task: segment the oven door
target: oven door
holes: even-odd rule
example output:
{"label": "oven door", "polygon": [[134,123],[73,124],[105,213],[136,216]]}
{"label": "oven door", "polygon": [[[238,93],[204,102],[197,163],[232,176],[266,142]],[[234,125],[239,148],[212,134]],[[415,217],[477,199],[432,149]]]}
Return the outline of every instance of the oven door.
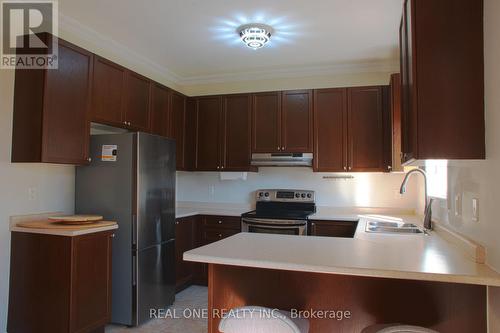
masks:
{"label": "oven door", "polygon": [[243,218],[242,219],[242,231],[245,232],[259,233],[274,234],[279,234],[298,235],[303,236],[307,235],[307,220],[293,220],[271,219]]}

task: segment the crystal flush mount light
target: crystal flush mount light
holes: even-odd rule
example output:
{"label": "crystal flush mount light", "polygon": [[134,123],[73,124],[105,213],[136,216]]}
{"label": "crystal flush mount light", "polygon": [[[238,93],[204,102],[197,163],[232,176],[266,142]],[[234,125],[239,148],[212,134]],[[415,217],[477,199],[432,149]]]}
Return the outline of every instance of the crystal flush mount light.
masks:
{"label": "crystal flush mount light", "polygon": [[268,43],[274,30],[270,26],[263,24],[255,23],[243,25],[237,28],[237,32],[244,43],[249,47],[255,50],[264,47],[266,43]]}

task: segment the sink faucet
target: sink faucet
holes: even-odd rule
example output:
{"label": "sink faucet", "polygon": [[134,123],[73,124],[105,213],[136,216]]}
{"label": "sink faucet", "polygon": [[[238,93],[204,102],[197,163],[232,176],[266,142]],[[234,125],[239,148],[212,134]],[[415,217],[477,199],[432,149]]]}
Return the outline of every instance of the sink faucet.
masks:
{"label": "sink faucet", "polygon": [[413,169],[407,173],[401,185],[400,190],[400,194],[406,193],[407,184],[411,175],[415,173],[419,173],[423,175],[424,179],[425,199],[425,211],[424,224],[424,228],[428,230],[432,230],[432,205],[433,199],[428,200],[427,183],[427,176],[425,172],[421,169],[417,168],[418,169]]}

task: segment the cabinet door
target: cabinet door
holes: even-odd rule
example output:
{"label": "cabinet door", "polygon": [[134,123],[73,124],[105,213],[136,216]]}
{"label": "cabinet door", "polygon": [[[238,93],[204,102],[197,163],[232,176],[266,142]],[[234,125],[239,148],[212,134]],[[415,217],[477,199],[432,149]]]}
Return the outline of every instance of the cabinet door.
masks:
{"label": "cabinet door", "polygon": [[123,126],[124,119],[122,115],[122,106],[124,94],[125,72],[124,68],[105,59],[95,56],[94,61],[92,95],[92,121],[113,125]]}
{"label": "cabinet door", "polygon": [[347,171],[347,89],[322,89],[314,91],[314,171],[319,172],[339,172]]}
{"label": "cabinet door", "polygon": [[185,127],[184,125],[185,135],[184,153],[185,169],[188,170],[196,170],[196,152],[197,130],[197,120],[196,99],[189,98],[186,102],[186,106]]}
{"label": "cabinet door", "polygon": [[221,108],[221,97],[204,97],[198,99],[198,120],[197,155],[197,162],[196,164],[197,170],[206,171],[220,170],[221,164],[220,154],[221,126],[222,115]]}
{"label": "cabinet door", "polygon": [[192,278],[194,268],[193,263],[187,262],[183,260],[183,253],[192,249],[195,247],[195,233],[194,229],[195,225],[195,217],[187,217],[189,218],[177,219],[176,224],[175,254],[176,258],[176,265],[175,269],[176,279],[176,289],[190,282]]}
{"label": "cabinet door", "polygon": [[257,153],[269,153],[281,151],[281,92],[273,92],[269,93],[263,93],[255,94],[253,98],[252,125],[252,152]]}
{"label": "cabinet door", "polygon": [[348,171],[357,171],[368,172],[385,171],[384,166],[384,158],[385,154],[384,147],[384,135],[383,92],[382,87],[358,87],[358,88],[348,88],[348,134],[349,160]]}
{"label": "cabinet door", "polygon": [[184,137],[185,119],[185,115],[186,97],[176,92],[171,92],[170,116],[171,122],[170,137],[176,140],[176,160],[177,170],[185,170],[184,149]]}
{"label": "cabinet door", "polygon": [[92,65],[92,54],[82,49],[60,40],[59,45],[59,66],[57,70],[47,70],[43,115],[42,156],[42,162],[55,163],[80,164],[87,163],[89,139],[90,132],[88,114],[90,103],[90,96]]}
{"label": "cabinet door", "polygon": [[169,90],[165,87],[153,82],[151,90],[151,114],[150,131],[154,134],[166,137],[169,135],[170,124],[169,121]]}
{"label": "cabinet door", "polygon": [[227,96],[223,98],[223,112],[224,121],[222,154],[223,158],[222,169],[236,171],[244,171],[250,169],[251,149],[251,95],[234,95],[232,96]]}
{"label": "cabinet door", "polygon": [[358,222],[354,221],[311,221],[311,236],[336,237],[349,238],[353,238],[357,227]]}
{"label": "cabinet door", "polygon": [[401,131],[401,74],[393,74],[391,77],[391,101],[392,135],[392,171],[404,171],[401,163],[402,152]]}
{"label": "cabinet door", "polygon": [[417,132],[416,129],[416,102],[414,94],[415,88],[415,83],[413,63],[414,62],[413,53],[412,16],[412,0],[406,0],[404,6],[402,22],[400,28],[400,45],[401,79],[402,83],[401,90],[401,96],[402,100],[401,104],[402,142],[402,153],[401,160],[403,163],[416,158]]}
{"label": "cabinet door", "polygon": [[72,261],[71,287],[70,326],[70,332],[86,332],[105,325],[110,321],[111,311],[111,284],[112,274],[111,270],[112,246],[112,233],[108,232],[103,232],[72,238],[72,252],[73,256]]}
{"label": "cabinet door", "polygon": [[282,93],[282,118],[281,131],[282,135],[281,146],[281,150],[287,152],[313,152],[313,126],[312,103],[312,90],[300,90],[298,91],[286,91]]}
{"label": "cabinet door", "polygon": [[126,88],[125,119],[127,122],[127,126],[133,129],[148,132],[149,130],[150,119],[149,115],[150,109],[150,89],[151,81],[148,79],[136,73],[127,70],[126,81]]}

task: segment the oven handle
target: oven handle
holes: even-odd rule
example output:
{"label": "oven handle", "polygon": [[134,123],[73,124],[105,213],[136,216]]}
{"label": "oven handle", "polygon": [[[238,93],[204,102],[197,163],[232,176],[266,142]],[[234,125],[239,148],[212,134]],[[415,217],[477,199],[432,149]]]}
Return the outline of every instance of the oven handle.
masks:
{"label": "oven handle", "polygon": [[246,218],[242,218],[242,223],[245,223],[251,225],[266,225],[266,227],[268,227],[273,228],[273,225],[278,227],[274,227],[276,229],[284,227],[295,226],[302,226],[307,225],[307,221],[303,220],[288,220],[268,219],[264,219]]}

